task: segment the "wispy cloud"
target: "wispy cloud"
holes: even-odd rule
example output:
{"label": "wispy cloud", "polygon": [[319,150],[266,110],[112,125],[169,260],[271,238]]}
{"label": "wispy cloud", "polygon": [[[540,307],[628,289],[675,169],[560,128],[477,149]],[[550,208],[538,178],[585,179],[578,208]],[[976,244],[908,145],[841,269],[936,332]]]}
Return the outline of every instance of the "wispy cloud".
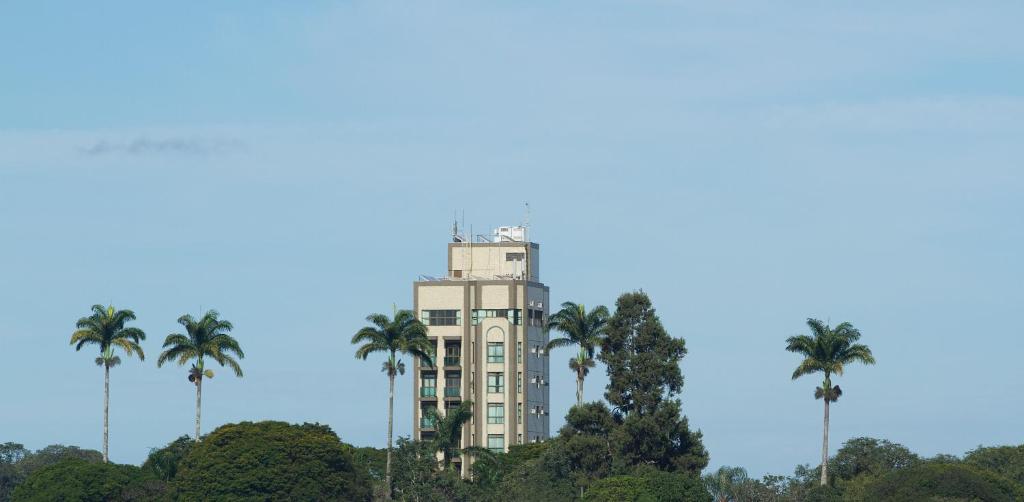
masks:
{"label": "wispy cloud", "polygon": [[167,154],[206,155],[228,153],[245,149],[245,144],[241,141],[236,139],[214,138],[189,138],[175,137],[154,139],[154,138],[141,137],[131,140],[98,140],[90,145],[78,148],[80,152],[89,155],[152,155]]}

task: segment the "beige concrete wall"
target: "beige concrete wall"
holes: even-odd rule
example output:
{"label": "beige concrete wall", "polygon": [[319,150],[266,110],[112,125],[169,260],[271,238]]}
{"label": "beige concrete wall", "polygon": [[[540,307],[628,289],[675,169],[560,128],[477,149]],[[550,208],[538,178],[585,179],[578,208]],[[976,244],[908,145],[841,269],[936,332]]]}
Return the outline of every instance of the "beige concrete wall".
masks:
{"label": "beige concrete wall", "polygon": [[[502,243],[501,245],[487,244],[472,244],[454,245],[449,248],[449,277],[456,276],[455,271],[460,271],[462,278],[491,279],[501,276],[517,276],[522,277],[525,273],[527,260],[519,261],[508,261],[505,255],[509,253],[518,253],[527,254],[529,247],[529,243]],[[539,253],[533,253],[528,259],[535,262]],[[534,272],[531,276],[531,280],[537,280],[538,274]]]}

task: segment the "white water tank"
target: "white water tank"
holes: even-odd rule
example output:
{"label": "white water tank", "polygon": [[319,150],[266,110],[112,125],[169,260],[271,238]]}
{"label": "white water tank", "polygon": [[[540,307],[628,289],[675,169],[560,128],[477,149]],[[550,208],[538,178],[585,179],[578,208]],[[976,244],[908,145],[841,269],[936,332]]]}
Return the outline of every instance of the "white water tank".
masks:
{"label": "white water tank", "polygon": [[507,242],[511,241],[516,242],[525,242],[526,229],[522,226],[502,226],[493,230],[494,242]]}

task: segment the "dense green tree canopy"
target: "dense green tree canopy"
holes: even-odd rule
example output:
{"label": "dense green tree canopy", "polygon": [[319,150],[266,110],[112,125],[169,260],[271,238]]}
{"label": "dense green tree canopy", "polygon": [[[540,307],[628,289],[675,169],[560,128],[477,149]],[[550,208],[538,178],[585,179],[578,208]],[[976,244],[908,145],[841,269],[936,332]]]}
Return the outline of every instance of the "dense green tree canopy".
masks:
{"label": "dense green tree canopy", "polygon": [[994,472],[1004,477],[1017,482],[1024,486],[1024,445],[1019,446],[985,447],[980,447],[967,453],[964,458],[964,462],[972,466]]}
{"label": "dense green tree canopy", "polygon": [[29,476],[14,491],[12,500],[16,502],[48,502],[57,501],[102,502],[120,499],[123,490],[139,476],[139,468],[134,466],[120,465],[70,458],[40,469]]}
{"label": "dense green tree canopy", "polygon": [[995,502],[1010,502],[1024,499],[1024,487],[992,472],[978,469],[962,464],[928,462],[910,468],[895,470],[873,481],[866,486],[864,500],[882,500],[896,502],[913,502],[938,499]]}
{"label": "dense green tree canopy", "polygon": [[849,480],[862,475],[876,475],[883,474],[896,469],[901,469],[915,465],[921,461],[919,457],[904,446],[887,440],[864,437],[850,439],[844,443],[830,463],[833,469],[833,474],[840,478]]}
{"label": "dense green tree canopy", "polygon": [[712,498],[698,477],[687,474],[666,472],[650,468],[641,468],[629,475],[614,476],[599,480],[587,491],[582,500],[590,502],[674,502],[678,501],[697,502],[711,502]]}
{"label": "dense green tree canopy", "polygon": [[177,474],[178,468],[181,462],[194,446],[195,442],[188,436],[182,436],[167,445],[166,447],[152,450],[143,464],[142,469],[157,479],[168,481],[172,480]]}
{"label": "dense green tree canopy", "polygon": [[28,476],[41,469],[68,459],[75,459],[93,462],[101,462],[103,457],[99,451],[83,449],[73,446],[51,445],[39,450],[32,452],[20,444],[9,442],[0,444],[0,502],[9,501],[16,486],[23,482]]}
{"label": "dense green tree canopy", "polygon": [[367,500],[370,496],[370,480],[366,473],[354,465],[352,455],[329,427],[317,424],[292,425],[282,422],[245,422],[222,426],[211,433],[193,447],[178,466],[177,475],[172,484],[176,498],[184,500],[235,500],[257,497],[261,500]]}

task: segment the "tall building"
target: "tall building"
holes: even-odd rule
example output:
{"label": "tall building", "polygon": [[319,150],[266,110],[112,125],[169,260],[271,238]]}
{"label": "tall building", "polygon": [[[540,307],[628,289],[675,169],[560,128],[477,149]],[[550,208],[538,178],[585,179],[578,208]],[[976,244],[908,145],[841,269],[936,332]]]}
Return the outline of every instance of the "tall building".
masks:
{"label": "tall building", "polygon": [[[462,430],[461,447],[477,446],[505,452],[512,445],[546,440],[549,436],[549,360],[545,350],[547,336],[543,329],[549,313],[549,288],[540,282],[539,244],[528,241],[524,227],[499,227],[490,237],[464,238],[453,231],[453,242],[448,244],[447,275],[442,278],[422,276],[413,285],[413,305],[436,347],[434,366],[418,359],[414,365],[414,437],[429,441],[436,432],[428,410],[435,410],[441,416],[465,400],[473,401],[473,418]],[[456,457],[463,476],[468,473],[469,464]]]}

